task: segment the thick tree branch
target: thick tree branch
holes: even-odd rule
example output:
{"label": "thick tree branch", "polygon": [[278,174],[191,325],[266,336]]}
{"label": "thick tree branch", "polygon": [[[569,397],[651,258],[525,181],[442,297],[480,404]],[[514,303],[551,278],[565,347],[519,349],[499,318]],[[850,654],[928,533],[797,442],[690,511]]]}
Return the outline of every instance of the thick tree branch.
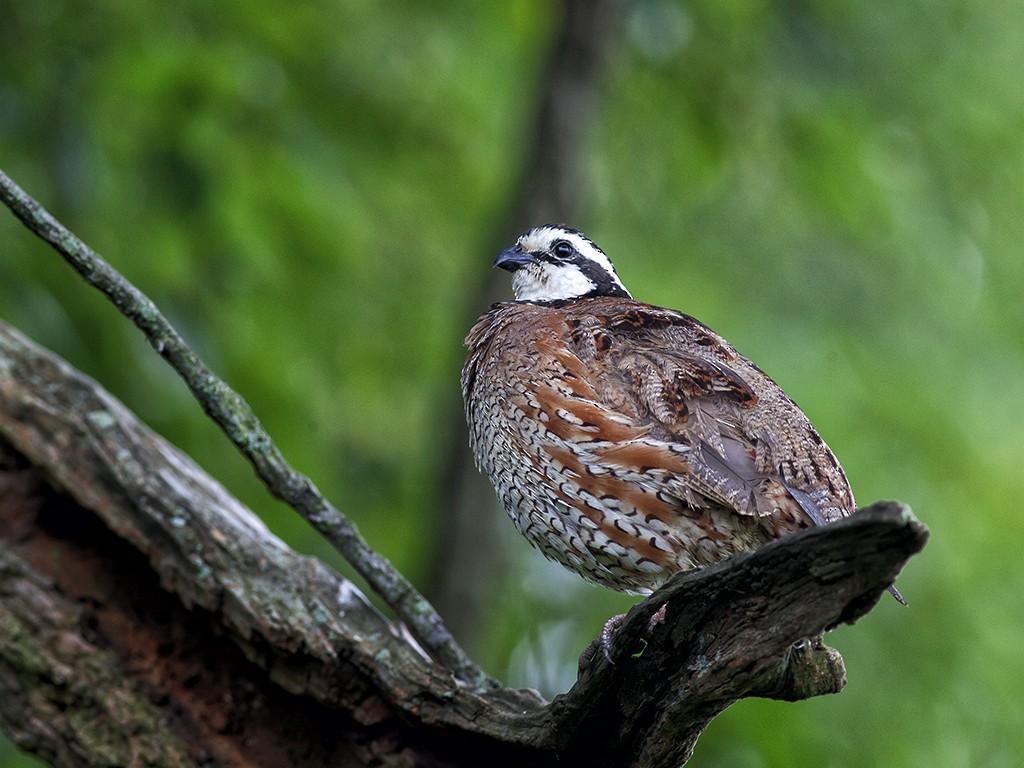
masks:
{"label": "thick tree branch", "polygon": [[[58,765],[92,765],[97,755],[105,754],[111,765],[137,765],[186,767],[193,764],[184,745],[167,726],[160,708],[138,693],[117,656],[81,636],[83,610],[76,601],[55,592],[49,583],[10,550],[0,548],[0,671],[0,720],[13,738],[25,748]],[[78,713],[78,717],[64,716],[69,710]]]}
{"label": "thick tree branch", "polygon": [[[398,751],[426,749],[441,729],[457,727],[473,735],[475,713],[502,701],[515,712],[541,703],[535,695],[506,692],[486,701],[421,654],[402,628],[378,614],[355,587],[316,560],[293,553],[254,516],[182,453],[155,435],[95,383],[0,323],[0,435],[23,459],[0,463],[7,470],[0,486],[0,545],[38,570],[37,581],[53,581],[53,600],[69,597],[82,603],[81,627],[85,640],[113,653],[144,694],[161,699],[163,717],[180,728],[176,736],[189,743],[193,759],[228,739],[235,749],[262,726],[274,740],[298,729],[321,756],[354,749],[361,763],[383,758],[395,743]],[[21,623],[46,619],[35,604],[4,601],[0,609]],[[63,624],[20,633],[25,648],[46,646]],[[4,656],[0,678],[22,680],[27,670],[21,656]],[[265,758],[236,764],[300,765],[293,750],[278,764]],[[252,730],[229,739],[219,732],[237,721]],[[10,728],[15,737],[38,724],[34,718]],[[14,710],[32,712],[25,699],[11,699]],[[49,490],[38,475],[40,468],[59,493]],[[406,717],[418,724],[415,736],[405,723]],[[107,677],[117,680],[122,673],[111,669]],[[54,650],[52,664],[64,663]],[[26,465],[38,473],[26,478]]]}
{"label": "thick tree branch", "polygon": [[[179,765],[184,752],[193,764],[285,766],[358,765],[676,766],[686,760],[706,723],[739,697],[762,696],[792,700],[838,690],[844,682],[838,653],[805,640],[840,622],[852,622],[872,608],[907,558],[923,546],[928,534],[903,506],[883,503],[838,523],[790,537],[705,570],[680,575],[632,611],[615,639],[613,665],[597,657],[571,691],[548,704],[532,692],[498,689],[477,693],[420,653],[400,628],[375,612],[353,586],[317,561],[293,553],[189,459],[148,430],[94,382],[0,323],[0,648],[0,723],[21,745],[64,765],[132,764],[129,758],[112,758],[110,743],[133,745],[155,765]],[[649,616],[667,601],[666,621],[641,642]]]}
{"label": "thick tree branch", "polygon": [[0,199],[33,232],[50,245],[91,285],[99,290],[143,332],[152,346],[182,378],[205,411],[222,429],[236,448],[248,459],[270,492],[291,506],[329,541],[409,627],[423,647],[468,684],[485,689],[493,684],[455,642],[434,609],[386,559],[371,549],[354,524],[323,497],[309,478],[290,467],[246,401],[207,367],[151,300],[72,233],[0,170]]}
{"label": "thick tree branch", "polygon": [[[619,765],[674,766],[687,761],[697,737],[713,718],[738,699],[753,696],[794,701],[842,690],[846,675],[839,653],[813,639],[841,623],[853,623],[873,607],[900,570],[903,560],[922,548],[928,531],[900,503],[882,502],[843,521],[774,542],[701,571],[679,574],[654,595],[633,609],[616,637],[614,666],[600,665],[586,671],[571,695],[557,699],[553,706],[563,722],[581,722],[571,729],[574,750],[588,751],[596,739],[595,729],[617,731],[620,737],[605,741],[593,756]],[[645,639],[650,616],[666,603],[666,625]],[[642,650],[641,663],[631,663],[629,653]],[[609,718],[594,719],[594,710],[615,714]],[[628,676],[618,673],[621,665],[631,666]],[[587,690],[586,699],[574,694],[580,688]],[[629,751],[617,752],[614,745],[622,745]]]}

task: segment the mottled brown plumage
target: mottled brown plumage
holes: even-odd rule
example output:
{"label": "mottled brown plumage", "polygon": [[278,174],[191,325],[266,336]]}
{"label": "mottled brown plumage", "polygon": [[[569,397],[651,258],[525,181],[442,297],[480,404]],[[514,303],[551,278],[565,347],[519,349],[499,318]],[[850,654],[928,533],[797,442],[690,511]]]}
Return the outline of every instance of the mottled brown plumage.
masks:
{"label": "mottled brown plumage", "polygon": [[551,226],[532,229],[495,262],[512,272],[517,301],[495,304],[470,331],[462,383],[473,451],[518,530],[547,556],[592,581],[617,590],[642,594],[652,592],[675,572],[710,564],[790,532],[845,517],[855,510],[854,497],[839,462],[800,409],[766,374],[710,329],[688,315],[632,300],[601,249],[573,229]]}

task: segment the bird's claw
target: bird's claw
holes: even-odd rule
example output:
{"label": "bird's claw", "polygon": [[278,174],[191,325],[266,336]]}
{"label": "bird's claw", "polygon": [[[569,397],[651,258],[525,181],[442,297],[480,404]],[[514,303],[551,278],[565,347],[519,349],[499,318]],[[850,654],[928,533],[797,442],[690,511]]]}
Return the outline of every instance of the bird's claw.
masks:
{"label": "bird's claw", "polygon": [[[578,665],[580,672],[591,664],[599,649],[606,662],[615,665],[611,655],[613,636],[625,621],[626,614],[618,614],[608,619],[603,626],[599,634],[580,655]],[[664,622],[667,603],[664,603],[656,612],[652,614],[648,622],[646,632],[647,636],[651,635],[656,627]]]}

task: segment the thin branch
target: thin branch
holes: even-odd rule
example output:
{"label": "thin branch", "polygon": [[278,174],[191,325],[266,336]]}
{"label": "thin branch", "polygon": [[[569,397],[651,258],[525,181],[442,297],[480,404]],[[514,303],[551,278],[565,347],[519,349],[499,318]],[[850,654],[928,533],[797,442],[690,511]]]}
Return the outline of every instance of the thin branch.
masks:
{"label": "thin branch", "polygon": [[155,350],[180,375],[205,412],[219,425],[235,447],[247,458],[272,495],[287,503],[324,536],[395,612],[426,650],[465,682],[475,687],[490,687],[494,685],[457,644],[432,606],[388,560],[371,549],[354,524],[322,496],[310,479],[290,466],[245,400],[207,367],[151,300],[57,220],[0,169],[0,199],[33,232],[50,245],[91,285],[104,293],[117,308],[141,330]]}

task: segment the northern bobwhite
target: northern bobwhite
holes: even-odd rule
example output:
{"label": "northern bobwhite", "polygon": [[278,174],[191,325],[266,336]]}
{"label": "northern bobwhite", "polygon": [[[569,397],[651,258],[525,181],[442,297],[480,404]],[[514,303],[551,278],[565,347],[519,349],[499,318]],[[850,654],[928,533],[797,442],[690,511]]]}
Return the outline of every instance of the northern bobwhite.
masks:
{"label": "northern bobwhite", "polygon": [[765,373],[712,330],[686,314],[633,300],[603,250],[577,230],[550,225],[532,228],[498,256],[494,264],[511,272],[516,301],[497,303],[478,320],[465,341],[470,351],[462,373],[462,386],[473,452],[517,529],[544,554],[591,581],[624,592],[648,595],[678,571],[704,566],[794,531],[837,520],[855,512],[854,496],[840,463],[798,406]]}

